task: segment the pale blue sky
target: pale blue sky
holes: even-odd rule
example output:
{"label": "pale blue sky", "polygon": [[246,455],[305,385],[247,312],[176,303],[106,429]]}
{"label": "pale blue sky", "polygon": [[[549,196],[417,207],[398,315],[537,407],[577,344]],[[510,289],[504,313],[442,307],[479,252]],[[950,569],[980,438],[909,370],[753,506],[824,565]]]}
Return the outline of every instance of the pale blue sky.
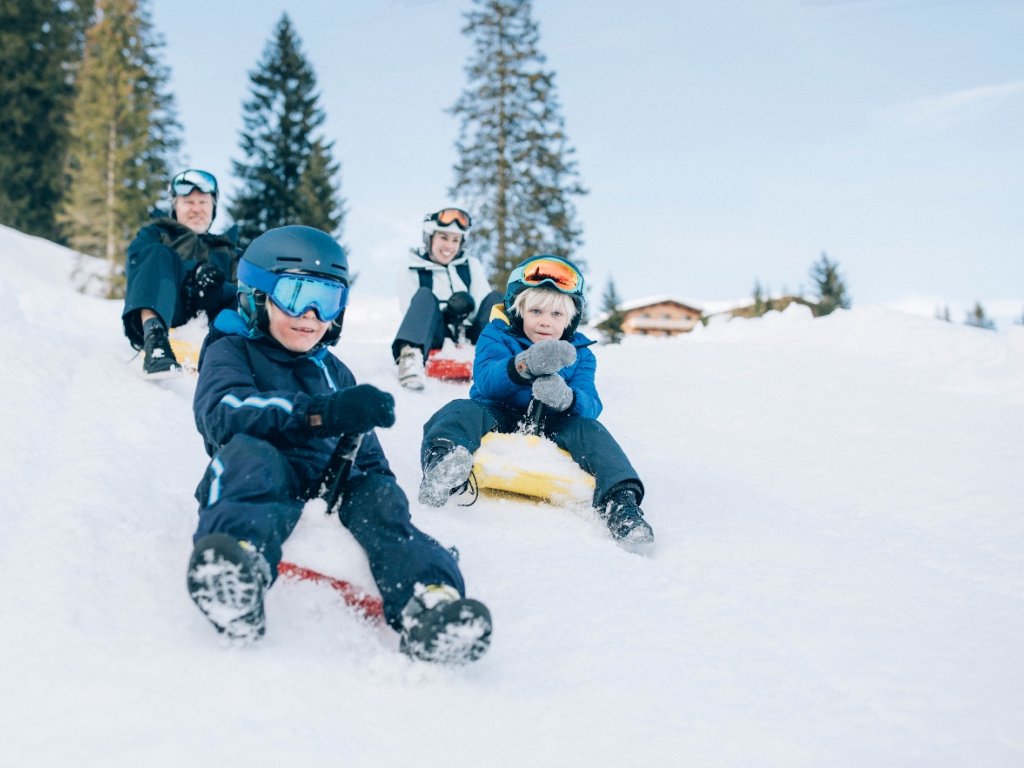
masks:
{"label": "pale blue sky", "polygon": [[[755,278],[775,292],[809,286],[808,270],[824,250],[841,265],[855,303],[895,303],[929,312],[939,303],[952,306],[955,319],[978,298],[996,315],[1024,311],[1024,4],[1018,0],[556,0],[534,0],[541,50],[547,56],[588,196],[577,201],[595,303],[612,275],[625,301],[663,293],[698,304],[749,297]],[[447,205],[459,123],[446,112],[463,89],[472,42],[460,32],[470,0],[340,0],[332,2],[153,0],[153,21],[167,43],[164,53],[184,130],[183,160],[216,173],[230,196],[230,159],[239,159],[240,107],[248,95],[248,73],[256,66],[283,10],[289,13],[316,73],[349,211],[343,235],[367,292],[390,293],[396,263],[417,243],[423,213]]]}

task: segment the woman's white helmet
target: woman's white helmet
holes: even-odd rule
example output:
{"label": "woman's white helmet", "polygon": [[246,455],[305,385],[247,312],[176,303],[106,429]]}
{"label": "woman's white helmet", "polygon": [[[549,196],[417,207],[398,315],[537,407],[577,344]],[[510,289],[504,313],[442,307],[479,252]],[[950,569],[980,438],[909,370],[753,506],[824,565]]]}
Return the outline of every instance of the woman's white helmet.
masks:
{"label": "woman's white helmet", "polygon": [[424,219],[422,230],[424,248],[429,252],[431,247],[431,241],[435,232],[442,231],[462,234],[462,247],[460,253],[465,244],[471,225],[471,218],[468,212],[460,208],[448,207],[426,215]]}

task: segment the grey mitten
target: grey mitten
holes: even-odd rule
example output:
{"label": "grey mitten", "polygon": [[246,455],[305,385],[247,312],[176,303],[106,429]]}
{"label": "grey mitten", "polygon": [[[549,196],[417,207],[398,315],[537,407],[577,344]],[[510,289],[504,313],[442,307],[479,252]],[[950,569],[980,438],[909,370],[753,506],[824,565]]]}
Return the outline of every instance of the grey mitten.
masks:
{"label": "grey mitten", "polygon": [[569,341],[549,339],[537,342],[515,356],[514,366],[519,375],[526,379],[530,379],[555,373],[575,362],[576,358],[576,350]]}
{"label": "grey mitten", "polygon": [[561,376],[554,374],[537,377],[532,386],[533,397],[538,401],[555,410],[561,412],[570,408],[574,400],[574,393]]}

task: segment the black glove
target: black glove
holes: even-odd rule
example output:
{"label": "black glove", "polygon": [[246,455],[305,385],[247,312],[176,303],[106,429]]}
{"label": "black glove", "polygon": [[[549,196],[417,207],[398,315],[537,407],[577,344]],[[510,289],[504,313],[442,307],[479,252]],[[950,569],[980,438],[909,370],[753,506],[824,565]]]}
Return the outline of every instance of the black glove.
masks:
{"label": "black glove", "polygon": [[519,375],[526,379],[557,373],[563,368],[575,362],[576,356],[576,349],[567,341],[550,339],[537,342],[515,356],[514,366]]}
{"label": "black glove", "polygon": [[532,386],[532,392],[535,399],[556,411],[562,412],[567,410],[572,406],[574,399],[574,393],[561,376],[554,374],[537,377]]}
{"label": "black glove", "polygon": [[210,314],[219,307],[222,302],[222,288],[225,281],[225,275],[215,266],[206,262],[198,264],[186,277],[183,286],[187,315],[192,316],[203,310]]}
{"label": "black glove", "polygon": [[468,318],[475,308],[475,302],[472,296],[468,292],[460,291],[452,294],[449,298],[443,311],[444,320],[446,325],[455,326],[461,325]]}
{"label": "black glove", "polygon": [[395,422],[395,401],[391,394],[384,392],[369,384],[362,384],[332,394],[313,397],[307,409],[307,421],[317,435],[332,436],[355,433],[359,434],[367,432],[376,427],[391,427]]}

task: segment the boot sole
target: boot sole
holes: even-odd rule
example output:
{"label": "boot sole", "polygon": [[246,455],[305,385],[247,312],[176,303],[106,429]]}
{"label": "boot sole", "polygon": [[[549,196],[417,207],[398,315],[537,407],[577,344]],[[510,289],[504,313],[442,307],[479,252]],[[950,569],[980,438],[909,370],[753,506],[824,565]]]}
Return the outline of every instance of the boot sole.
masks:
{"label": "boot sole", "polygon": [[164,380],[181,377],[183,374],[183,370],[180,366],[162,371],[148,372],[143,372],[144,379],[151,381]]}
{"label": "boot sole", "polygon": [[413,658],[434,663],[453,665],[461,665],[477,660],[485,654],[490,644],[492,624],[489,610],[479,601],[471,599],[461,599],[420,615],[417,635],[423,639],[402,636],[401,651]]}
{"label": "boot sole", "polygon": [[418,499],[421,503],[436,507],[441,507],[445,505],[454,490],[462,486],[468,479],[473,467],[473,458],[466,448],[457,445],[453,450],[443,457],[439,463],[429,471],[430,479],[424,476],[418,495]]}
{"label": "boot sole", "polygon": [[234,641],[245,644],[255,642],[265,634],[265,621],[263,605],[263,590],[249,555],[235,540],[224,534],[209,534],[197,543],[190,560],[187,578],[187,586],[191,599],[219,633]]}

